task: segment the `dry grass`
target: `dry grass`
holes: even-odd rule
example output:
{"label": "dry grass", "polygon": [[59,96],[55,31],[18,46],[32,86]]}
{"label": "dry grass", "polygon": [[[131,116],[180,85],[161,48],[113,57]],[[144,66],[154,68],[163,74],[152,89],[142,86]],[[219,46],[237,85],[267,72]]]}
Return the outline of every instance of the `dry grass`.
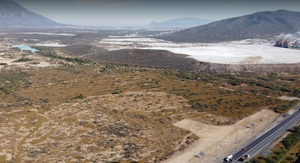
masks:
{"label": "dry grass", "polygon": [[[172,71],[108,65],[91,64],[80,66],[63,66],[56,68],[27,69],[28,76],[26,78],[29,82],[20,82],[11,88],[11,93],[7,94],[3,92],[0,94],[1,114],[0,138],[5,141],[1,142],[0,151],[2,160],[21,162],[57,162],[61,161],[72,162],[89,162],[93,161],[104,162],[119,161],[124,162],[132,160],[143,162],[159,162],[168,158],[175,152],[186,148],[199,138],[190,132],[172,125],[176,122],[188,118],[210,124],[221,125],[234,124],[237,120],[252,114],[263,108],[288,103],[277,99],[276,93],[271,97],[264,96],[259,93],[255,95],[242,89],[250,86],[236,87],[218,84],[219,78],[211,84],[206,82],[180,78],[177,71]],[[247,103],[254,103],[247,107],[243,107]]]}

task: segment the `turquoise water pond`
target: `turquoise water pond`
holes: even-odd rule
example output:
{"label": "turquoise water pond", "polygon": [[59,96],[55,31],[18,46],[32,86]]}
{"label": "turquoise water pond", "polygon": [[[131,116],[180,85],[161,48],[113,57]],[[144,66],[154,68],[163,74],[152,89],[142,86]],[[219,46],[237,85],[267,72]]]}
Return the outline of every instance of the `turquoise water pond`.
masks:
{"label": "turquoise water pond", "polygon": [[38,50],[26,45],[17,45],[19,46],[14,46],[12,47],[17,47],[18,48],[22,51],[26,50],[30,51],[34,53],[34,52],[38,51],[40,50]]}

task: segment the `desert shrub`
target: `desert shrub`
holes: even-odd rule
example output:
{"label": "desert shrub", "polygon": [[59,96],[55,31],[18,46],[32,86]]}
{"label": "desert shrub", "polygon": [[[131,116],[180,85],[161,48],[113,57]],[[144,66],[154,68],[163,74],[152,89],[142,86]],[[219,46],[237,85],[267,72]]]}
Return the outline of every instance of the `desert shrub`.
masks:
{"label": "desert shrub", "polygon": [[294,162],[295,160],[293,157],[289,156],[288,157],[287,155],[286,160],[290,162]]}
{"label": "desert shrub", "polygon": [[[280,88],[280,91],[287,92],[291,92],[292,90],[284,86]],[[298,97],[298,96],[297,95],[297,97]]]}
{"label": "desert shrub", "polygon": [[119,94],[121,92],[115,91],[113,92],[111,93],[113,94]]}
{"label": "desert shrub", "polygon": [[276,74],[272,73],[271,73],[267,76],[272,79],[276,78]]}
{"label": "desert shrub", "polygon": [[277,161],[276,159],[272,157],[268,157],[267,159],[266,157],[266,163],[278,163],[278,159]]}
{"label": "desert shrub", "polygon": [[78,95],[75,97],[73,98],[76,99],[83,99],[84,98],[82,94]]}
{"label": "desert shrub", "polygon": [[191,94],[190,92],[190,96],[198,95],[200,94],[196,92],[192,92]]}
{"label": "desert shrub", "polygon": [[32,59],[26,58],[21,58],[12,62],[27,62],[32,61]]}
{"label": "desert shrub", "polygon": [[279,105],[274,108],[274,111],[277,113],[282,113],[286,111],[290,108],[300,102],[298,101],[300,100],[293,100],[291,101],[287,104],[283,105]]}
{"label": "desert shrub", "polygon": [[201,78],[196,74],[184,71],[180,71],[175,75],[178,77],[183,79],[192,80],[198,80]]}
{"label": "desert shrub", "polygon": [[300,90],[297,88],[293,90],[290,94],[292,96],[296,97],[300,97]]}
{"label": "desert shrub", "polygon": [[241,84],[241,81],[239,80],[231,79],[227,82],[233,86],[236,86]]}
{"label": "desert shrub", "polygon": [[31,76],[31,74],[17,70],[18,71],[11,71],[7,70],[9,71],[2,71],[2,73],[0,75],[0,83],[2,83],[1,87],[0,85],[0,91],[1,89],[4,93],[9,94],[13,91],[14,88],[20,85],[20,83],[30,84],[28,80],[27,79],[28,76]]}
{"label": "desert shrub", "polygon": [[39,50],[40,51],[36,54],[42,55],[42,56],[51,58],[56,59],[66,60],[67,61],[80,64],[81,65],[85,63],[89,63],[89,61],[87,60],[82,59],[78,58],[76,58],[64,57],[57,54],[55,52],[53,49],[54,48],[46,47],[34,47],[34,48]]}
{"label": "desert shrub", "polygon": [[299,126],[295,128],[293,133],[291,134],[287,137],[286,137],[282,143],[284,144],[286,149],[291,149],[294,145],[300,141],[300,126]]}
{"label": "desert shrub", "polygon": [[264,95],[268,95],[269,94],[269,90],[268,89],[264,89],[262,93]]}

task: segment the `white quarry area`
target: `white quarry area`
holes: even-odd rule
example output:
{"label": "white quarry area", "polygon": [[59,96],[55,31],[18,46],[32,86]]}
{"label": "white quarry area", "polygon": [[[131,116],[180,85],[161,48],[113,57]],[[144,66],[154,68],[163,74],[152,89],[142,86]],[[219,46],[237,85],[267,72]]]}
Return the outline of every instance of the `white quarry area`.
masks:
{"label": "white quarry area", "polygon": [[170,51],[174,53],[183,54],[189,55],[189,57],[194,58],[200,61],[210,62],[215,63],[243,63],[247,64],[258,63],[296,63],[300,62],[300,50],[275,47],[273,41],[271,44],[269,41],[260,39],[249,39],[245,40],[228,42],[218,43],[175,43],[167,41],[150,38],[108,38],[100,41],[97,45],[98,46],[105,48],[109,50],[132,49],[149,49],[166,50]]}
{"label": "white quarry area", "polygon": [[52,47],[65,47],[68,45],[64,45],[57,43],[50,43],[48,44],[32,44],[35,46],[39,46]]}

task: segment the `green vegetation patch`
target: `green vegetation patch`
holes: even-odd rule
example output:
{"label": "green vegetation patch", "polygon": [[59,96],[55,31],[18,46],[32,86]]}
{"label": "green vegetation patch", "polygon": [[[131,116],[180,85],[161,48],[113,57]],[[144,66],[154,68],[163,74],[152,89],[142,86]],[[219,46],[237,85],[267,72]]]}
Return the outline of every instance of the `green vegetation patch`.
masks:
{"label": "green vegetation patch", "polygon": [[25,62],[34,61],[32,59],[26,58],[22,58],[18,59],[12,62]]}
{"label": "green vegetation patch", "polygon": [[277,113],[282,113],[286,112],[291,108],[295,106],[295,105],[299,103],[299,100],[293,100],[291,101],[287,104],[283,105],[279,105],[274,108],[274,111]]}
{"label": "green vegetation patch", "polygon": [[270,156],[266,157],[261,156],[253,158],[252,161],[252,162],[263,163],[294,163],[300,155],[300,148],[299,150],[300,144],[300,126],[298,126],[294,128],[295,129],[291,133],[272,149],[272,153],[273,152]]}
{"label": "green vegetation patch", "polygon": [[57,59],[65,60],[70,62],[77,63],[80,65],[87,63],[90,63],[90,61],[84,59],[76,58],[66,57],[56,54],[55,50],[53,48],[49,47],[37,47],[39,46],[35,47],[34,45],[34,48],[40,50],[36,53],[42,56],[50,58]]}
{"label": "green vegetation patch", "polygon": [[27,79],[28,76],[32,76],[27,72],[24,72],[19,69],[20,70],[14,70],[16,71],[10,70],[2,70],[2,72],[0,74],[0,90],[5,93],[8,94],[9,94],[15,89],[13,88],[19,87],[21,83],[26,83],[24,84],[29,85],[30,83]]}

